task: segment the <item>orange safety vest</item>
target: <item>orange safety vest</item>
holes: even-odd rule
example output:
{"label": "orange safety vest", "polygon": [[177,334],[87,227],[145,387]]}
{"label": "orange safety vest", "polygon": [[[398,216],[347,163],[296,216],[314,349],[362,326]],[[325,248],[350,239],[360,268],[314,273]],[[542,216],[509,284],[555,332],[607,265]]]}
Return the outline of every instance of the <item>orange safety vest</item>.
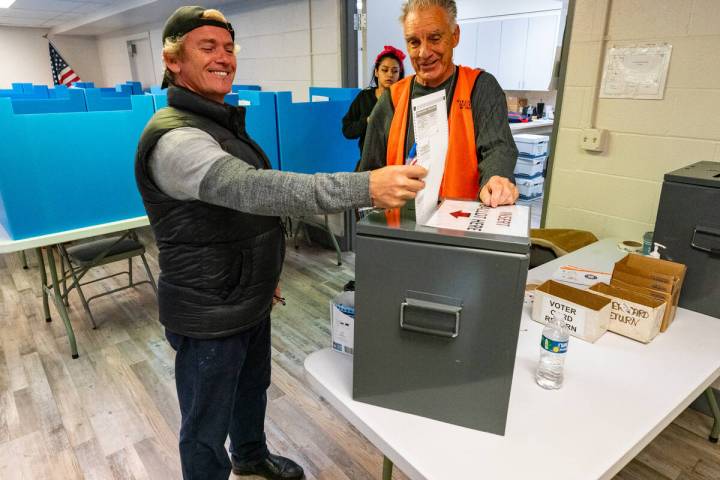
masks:
{"label": "orange safety vest", "polygon": [[[448,119],[449,139],[443,178],[439,194],[441,198],[452,198],[477,200],[479,189],[479,175],[474,125],[471,106],[471,94],[476,80],[483,70],[461,66],[457,66],[457,79]],[[411,86],[415,75],[411,75],[391,86],[391,97],[395,110],[390,129],[387,150],[387,165],[403,165],[405,161],[405,147]]]}

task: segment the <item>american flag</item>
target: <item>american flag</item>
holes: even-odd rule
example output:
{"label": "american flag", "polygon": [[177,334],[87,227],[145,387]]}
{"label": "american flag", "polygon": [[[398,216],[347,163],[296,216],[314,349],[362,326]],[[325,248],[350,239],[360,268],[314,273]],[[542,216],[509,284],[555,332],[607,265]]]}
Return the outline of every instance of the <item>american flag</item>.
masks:
{"label": "american flag", "polygon": [[80,78],[66,62],[52,44],[49,42],[49,49],[54,85],[61,85],[72,86],[73,83],[80,81]]}

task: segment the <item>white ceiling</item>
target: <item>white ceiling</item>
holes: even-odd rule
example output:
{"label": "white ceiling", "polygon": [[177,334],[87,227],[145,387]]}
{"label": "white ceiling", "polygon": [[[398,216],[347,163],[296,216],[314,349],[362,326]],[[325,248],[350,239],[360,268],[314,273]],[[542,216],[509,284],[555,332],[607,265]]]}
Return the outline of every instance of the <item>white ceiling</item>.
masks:
{"label": "white ceiling", "polygon": [[[47,28],[54,34],[91,35],[99,35],[143,24],[164,21],[177,7],[193,3],[186,0],[128,0],[120,2],[113,0],[16,0],[12,6],[6,9],[0,8],[0,26]],[[220,7],[243,3],[237,0],[210,0],[201,3],[208,7]]]}

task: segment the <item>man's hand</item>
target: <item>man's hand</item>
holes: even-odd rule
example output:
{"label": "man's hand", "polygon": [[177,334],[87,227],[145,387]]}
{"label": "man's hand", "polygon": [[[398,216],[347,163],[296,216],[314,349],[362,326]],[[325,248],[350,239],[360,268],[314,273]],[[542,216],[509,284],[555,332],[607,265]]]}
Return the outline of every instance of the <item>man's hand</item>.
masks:
{"label": "man's hand", "polygon": [[373,201],[373,206],[381,208],[394,208],[401,207],[405,204],[407,200],[415,198],[417,192],[425,187],[425,183],[422,179],[428,173],[425,168],[415,165],[398,165],[394,166],[387,166],[370,172],[370,195]]}
{"label": "man's hand", "polygon": [[519,196],[519,192],[517,188],[511,181],[504,177],[498,176],[492,176],[484,186],[480,192],[480,201],[487,206],[495,207],[503,205],[513,205]]}

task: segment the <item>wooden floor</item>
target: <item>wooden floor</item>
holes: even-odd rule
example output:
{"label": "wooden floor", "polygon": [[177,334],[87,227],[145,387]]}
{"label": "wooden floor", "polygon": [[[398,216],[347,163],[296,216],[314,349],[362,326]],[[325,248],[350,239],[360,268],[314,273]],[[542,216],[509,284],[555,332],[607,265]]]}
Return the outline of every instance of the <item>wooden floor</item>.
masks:
{"label": "wooden floor", "polygon": [[[100,328],[92,331],[75,294],[71,296],[70,313],[78,340],[80,359],[71,360],[64,328],[52,306],[53,322],[47,324],[43,319],[37,264],[32,254],[30,270],[22,270],[18,255],[0,255],[0,479],[117,479],[156,480],[181,478],[176,444],[179,418],[173,375],[173,354],[157,321],[156,299],[147,285],[99,299],[91,304]],[[335,266],[333,251],[303,247],[299,253],[289,248],[281,286],[288,306],[276,308],[273,320],[273,369],[266,426],[270,448],[298,460],[304,466],[308,479],[357,480],[380,478],[382,454],[309,388],[303,373],[303,362],[307,354],[329,345],[328,301],[353,274],[353,254],[345,254],[343,267]],[[617,476],[617,479],[720,479],[720,447],[705,440],[711,425],[710,418],[688,409]],[[93,288],[108,290],[120,282],[113,280]],[[151,267],[157,272],[154,247],[149,249]],[[397,468],[393,478],[407,479]],[[143,278],[142,269],[135,267],[136,278]]]}

